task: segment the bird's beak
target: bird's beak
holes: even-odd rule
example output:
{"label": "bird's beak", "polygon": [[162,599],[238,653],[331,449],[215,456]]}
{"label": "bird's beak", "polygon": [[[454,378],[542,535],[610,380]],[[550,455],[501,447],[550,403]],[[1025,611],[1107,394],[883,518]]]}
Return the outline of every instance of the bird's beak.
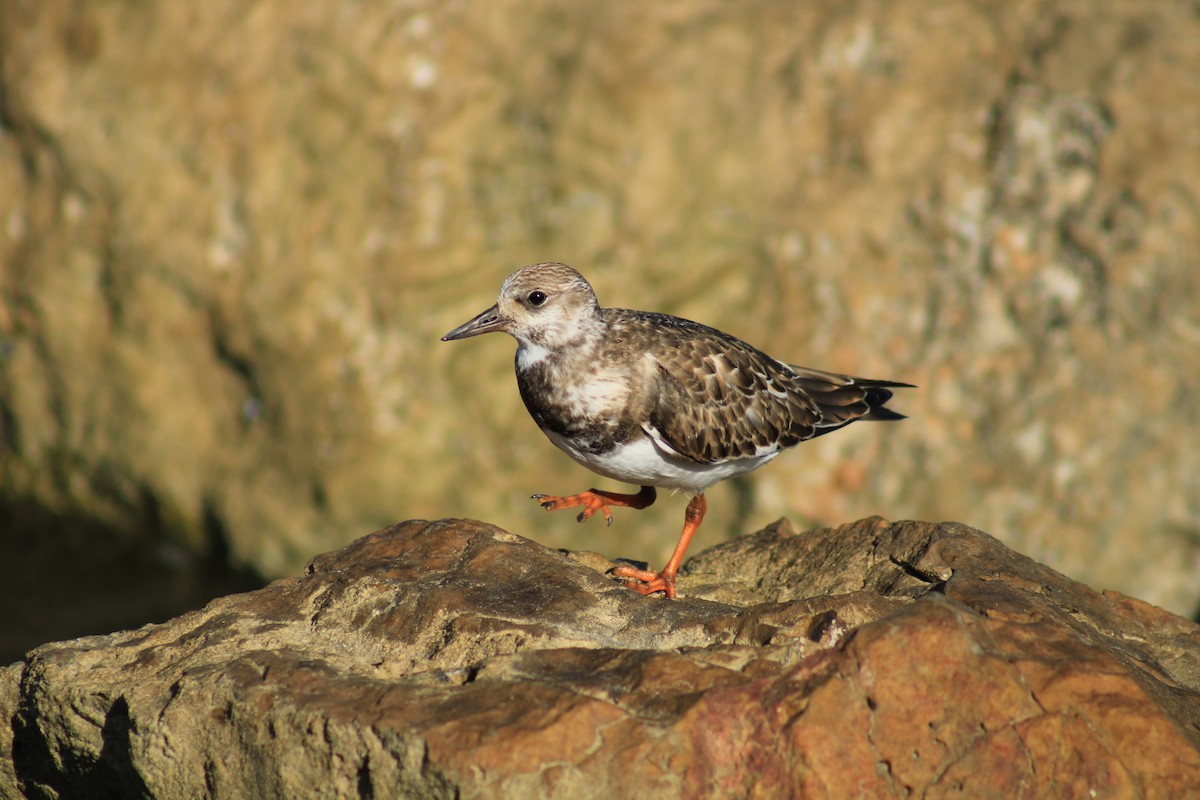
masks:
{"label": "bird's beak", "polygon": [[490,332],[506,330],[510,323],[509,319],[500,316],[497,304],[491,307],[467,322],[449,332],[440,339],[444,341],[458,340]]}

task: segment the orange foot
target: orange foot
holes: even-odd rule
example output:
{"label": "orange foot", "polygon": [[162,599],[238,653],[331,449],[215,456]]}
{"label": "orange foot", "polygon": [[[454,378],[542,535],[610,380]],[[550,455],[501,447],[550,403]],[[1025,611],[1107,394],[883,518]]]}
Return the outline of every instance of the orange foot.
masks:
{"label": "orange foot", "polygon": [[631,579],[624,582],[626,587],[644,595],[649,595],[660,591],[665,593],[666,597],[672,599],[676,598],[675,583],[675,574],[667,574],[665,570],[659,573],[636,569],[632,567],[623,566],[610,569],[611,574],[617,577]]}
{"label": "orange foot", "polygon": [[530,498],[537,500],[542,507],[550,511],[554,511],[577,506],[584,506],[584,510],[577,515],[577,521],[581,523],[593,516],[598,511],[602,512],[608,525],[612,524],[612,514],[609,506],[643,509],[655,502],[656,494],[654,487],[645,486],[635,495],[607,492],[593,488],[581,493],[564,497],[535,494]]}
{"label": "orange foot", "polygon": [[661,572],[652,572],[625,566],[613,568],[610,573],[619,578],[626,578],[625,586],[644,595],[662,592],[670,599],[676,599],[675,580],[688,546],[705,515],[707,508],[706,500],[703,494],[697,494],[689,503],[685,512],[684,526],[674,552]]}

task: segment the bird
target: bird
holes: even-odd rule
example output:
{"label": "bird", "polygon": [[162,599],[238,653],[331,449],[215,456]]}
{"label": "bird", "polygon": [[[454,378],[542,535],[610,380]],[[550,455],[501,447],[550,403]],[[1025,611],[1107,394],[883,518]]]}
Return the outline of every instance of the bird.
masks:
{"label": "bird", "polygon": [[440,338],[449,342],[492,332],[504,332],[516,339],[515,369],[519,393],[530,415],[549,440],[576,462],[601,476],[641,487],[637,493],[627,494],[593,488],[566,496],[532,495],[548,511],[580,507],[579,523],[600,512],[611,527],[613,506],[643,509],[655,502],[657,487],[690,493],[678,544],[660,572],[620,565],[609,572],[636,592],[676,598],[676,577],[687,549],[708,510],[704,492],[718,482],[756,470],[787,449],[860,420],[900,420],[906,417],[886,407],[896,388],[916,388],[910,383],[860,378],[785,363],[731,335],[699,323],[663,313],[602,307],[590,283],[577,270],[556,261],[522,266],[503,280],[496,303]]}

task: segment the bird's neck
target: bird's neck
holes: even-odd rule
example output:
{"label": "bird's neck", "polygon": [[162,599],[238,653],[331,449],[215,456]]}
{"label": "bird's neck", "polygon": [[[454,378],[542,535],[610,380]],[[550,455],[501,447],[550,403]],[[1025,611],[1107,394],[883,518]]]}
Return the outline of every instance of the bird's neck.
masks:
{"label": "bird's neck", "polygon": [[540,329],[518,339],[519,344],[516,356],[517,371],[562,367],[592,361],[603,340],[605,329],[605,321],[598,316],[581,322],[577,320],[568,324]]}

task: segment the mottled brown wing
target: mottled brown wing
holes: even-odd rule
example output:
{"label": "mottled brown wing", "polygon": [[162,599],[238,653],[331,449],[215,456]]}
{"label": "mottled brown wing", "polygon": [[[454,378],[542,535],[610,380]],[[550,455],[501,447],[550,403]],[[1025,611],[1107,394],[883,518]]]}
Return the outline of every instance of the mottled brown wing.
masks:
{"label": "mottled brown wing", "polygon": [[712,328],[670,316],[640,312],[623,312],[622,326],[658,364],[651,395],[647,400],[649,427],[654,435],[680,454],[703,464],[766,455],[815,435],[821,416],[819,408],[803,393],[786,384],[787,368],[745,343]]}
{"label": "mottled brown wing", "polygon": [[767,455],[847,425],[857,419],[900,419],[901,415],[881,407],[892,395],[886,387],[908,385],[882,381],[874,381],[783,364],[742,341],[707,326],[674,317],[644,312],[623,312],[622,325],[646,346],[659,366],[654,395],[648,400],[651,433],[682,455],[705,464]]}

